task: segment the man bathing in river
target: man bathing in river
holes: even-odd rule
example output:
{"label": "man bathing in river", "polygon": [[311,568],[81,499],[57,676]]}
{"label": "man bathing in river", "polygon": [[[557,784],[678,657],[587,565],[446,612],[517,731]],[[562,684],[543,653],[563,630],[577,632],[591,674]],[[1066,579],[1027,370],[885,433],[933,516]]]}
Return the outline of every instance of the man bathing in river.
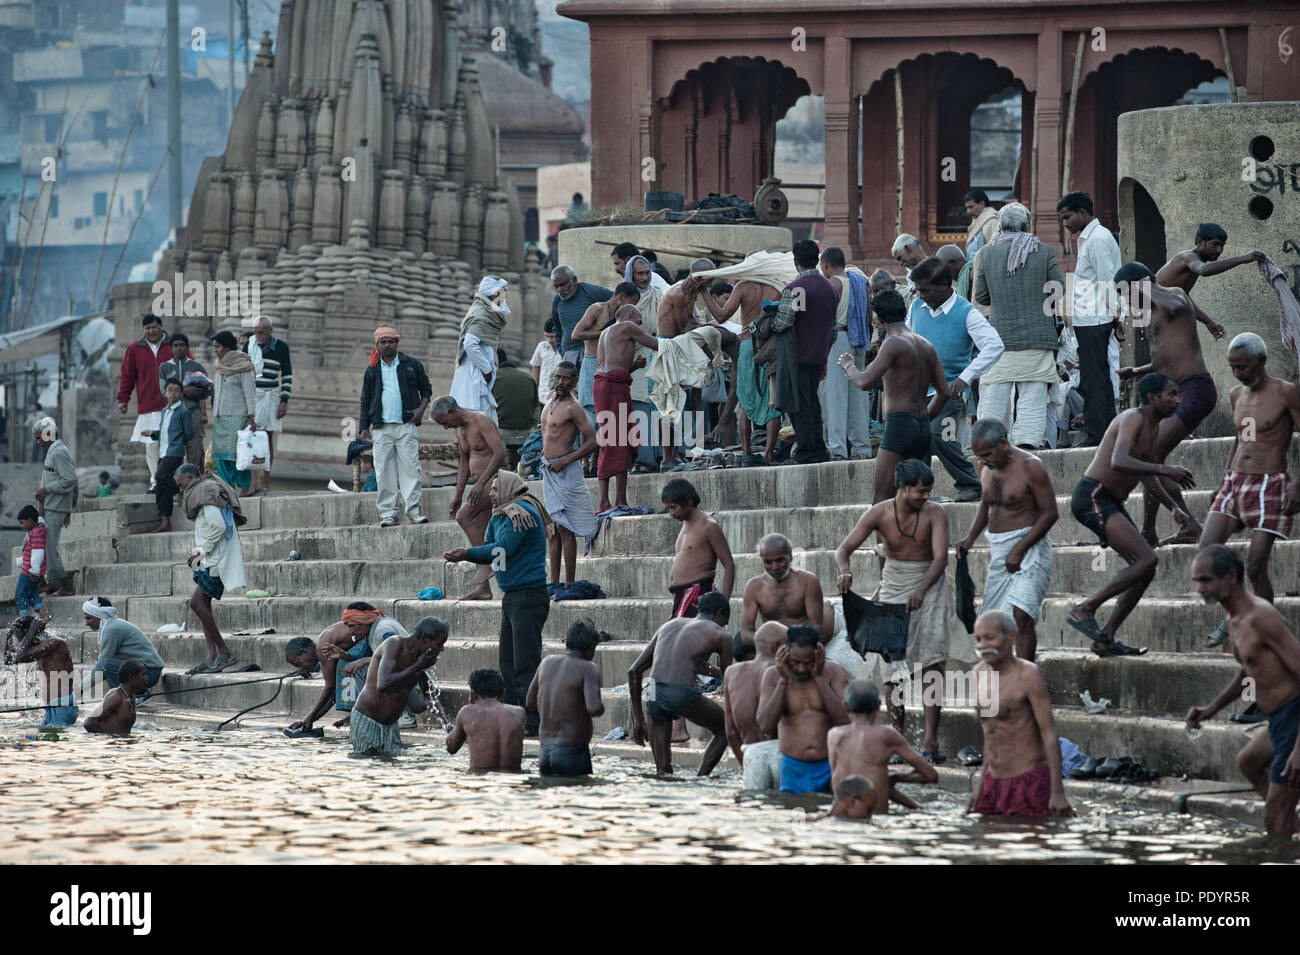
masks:
{"label": "man bathing in river", "polygon": [[1035,664],[1017,658],[1013,652],[1016,638],[1014,617],[1006,611],[996,610],[983,613],[975,622],[975,638],[980,660],[974,669],[978,700],[996,701],[996,708],[979,709],[984,737],[983,767],[968,806],[968,811],[988,815],[1029,816],[1074,815],[1064,791],[1060,748],[1045,680]]}
{"label": "man bathing in river", "polygon": [[464,744],[469,743],[470,771],[498,771],[519,772],[521,767],[526,712],[523,708],[505,703],[505,682],[499,671],[492,669],[479,669],[470,674],[469,680],[470,702],[459,710],[453,729],[446,739],[447,753],[455,755]]}
{"label": "man bathing in river", "polygon": [[1291,837],[1297,829],[1296,809],[1300,794],[1300,644],[1280,613],[1268,601],[1248,593],[1244,586],[1245,569],[1241,560],[1227,547],[1220,544],[1201,549],[1191,571],[1199,594],[1207,603],[1219,602],[1227,613],[1230,647],[1241,667],[1222,692],[1208,707],[1194,707],[1187,713],[1187,727],[1194,730],[1241,696],[1249,686],[1261,711],[1268,717],[1268,734],[1258,734],[1238,753],[1238,766],[1265,799],[1265,827],[1270,836]]}
{"label": "man bathing in river", "polygon": [[398,722],[407,707],[410,692],[429,667],[433,666],[444,647],[449,635],[449,625],[438,618],[426,617],[417,623],[411,635],[384,641],[375,650],[367,671],[366,681],[352,713],[350,728],[353,755],[394,755],[402,749]]}
{"label": "man bathing in river", "polygon": [[[1175,414],[1160,420],[1151,461],[1162,465],[1169,453],[1213,411],[1217,402],[1217,390],[1203,359],[1196,322],[1203,322],[1216,340],[1225,336],[1224,328],[1199,309],[1184,289],[1161,287],[1147,267],[1135,262],[1124,265],[1113,278],[1131,313],[1149,315],[1148,339],[1151,358],[1150,364],[1119,370],[1120,377],[1127,378],[1158,372],[1169,376],[1178,383],[1179,399]],[[1143,536],[1152,547],[1158,543],[1156,523],[1159,507],[1148,489],[1144,494]],[[1201,534],[1201,527],[1193,520],[1164,543],[1195,543]],[[1182,511],[1187,511],[1178,482],[1157,476],[1156,480]]]}
{"label": "man bathing in river", "polygon": [[959,556],[970,550],[982,530],[991,548],[982,610],[1005,610],[1014,614],[1017,625],[1017,654],[1021,660],[1034,661],[1037,643],[1035,624],[1050,581],[1053,557],[1048,533],[1059,518],[1055,495],[1047,470],[1037,456],[1010,445],[1005,425],[995,419],[981,419],[972,426],[972,452],[982,468],[980,505],[968,535],[956,546]]}
{"label": "man bathing in river", "polygon": [[[827,747],[834,791],[838,796],[842,782],[853,776],[863,776],[871,782],[868,804],[872,812],[888,812],[891,798],[909,808],[919,808],[916,802],[896,791],[897,782],[935,784],[938,780],[937,771],[893,727],[873,725],[881,702],[875,684],[865,680],[854,680],[846,689],[844,703],[850,715],[850,723],[832,728],[827,735]],[[888,773],[888,764],[895,755],[913,767],[913,772],[892,776]]]}
{"label": "man bathing in river", "polygon": [[752,644],[759,614],[766,621],[775,621],[788,626],[806,624],[821,632],[823,625],[824,602],[822,588],[815,574],[791,568],[792,548],[789,540],[781,534],[770,534],[760,539],[758,553],[763,563],[764,572],[750,579],[744,589],[741,629],[742,640]]}
{"label": "man bathing in river", "polygon": [[75,696],[73,664],[67,641],[45,633],[46,619],[26,613],[10,625],[6,640],[5,665],[35,663],[40,671],[43,696],[47,704],[40,730],[71,726],[76,722],[78,711]]}
{"label": "man bathing in river", "polygon": [[138,661],[130,660],[123,663],[118,672],[121,683],[106,695],[100,708],[85,720],[84,725],[87,732],[97,734],[126,734],[132,730],[136,717],[136,698],[146,691],[148,684],[148,677],[145,665]]}
{"label": "man bathing in river", "polygon": [[[1200,541],[1201,547],[1223,543],[1233,534],[1244,529],[1252,532],[1245,570],[1255,595],[1271,603],[1274,593],[1268,569],[1273,542],[1290,538],[1294,515],[1300,511],[1300,476],[1287,476],[1287,460],[1293,432],[1300,429],[1300,387],[1269,375],[1265,369],[1267,345],[1257,334],[1246,332],[1234,337],[1228,351],[1228,364],[1240,384],[1229,393],[1234,419],[1235,438],[1224,478],[1213,501]],[[1228,626],[1226,620],[1207,638],[1206,647],[1221,646],[1228,638]]]}
{"label": "man bathing in river", "polygon": [[[643,746],[648,738],[659,774],[672,774],[670,739],[673,721],[681,717],[709,730],[713,735],[701,758],[698,776],[708,776],[724,754],[727,743],[725,716],[722,707],[705,697],[697,685],[696,674],[710,672],[708,661],[716,653],[723,679],[732,659],[732,637],[726,628],[730,612],[729,600],[718,592],[709,592],[699,600],[697,619],[674,618],[661,627],[628,671],[634,742]],[[642,677],[648,669],[654,682],[654,699],[643,708],[641,698]],[[647,712],[651,720],[648,733],[645,716]]]}
{"label": "man bathing in river", "polygon": [[539,740],[540,744],[539,770],[542,776],[574,777],[592,774],[592,768],[589,744],[593,733],[592,720],[605,712],[601,697],[599,668],[592,662],[599,639],[598,632],[590,622],[580,621],[571,625],[566,636],[566,655],[549,655],[543,659],[528,690],[526,708],[530,712],[540,712]]}
{"label": "man bathing in river", "polygon": [[842,667],[826,660],[818,628],[806,625],[789,627],[786,645],[777,652],[775,665],[764,672],[757,720],[765,733],[778,735],[781,760],[780,791],[787,793],[831,792],[831,768],[828,758],[827,737],[831,727],[847,724],[850,718],[843,702],[847,681]]}
{"label": "man bathing in river", "polygon": [[[1157,478],[1168,477],[1187,489],[1194,485],[1193,475],[1185,468],[1156,462],[1159,423],[1174,414],[1180,400],[1177,382],[1165,374],[1151,373],[1142,378],[1138,387],[1140,408],[1126,411],[1111,421],[1087,470],[1074,489],[1070,505],[1075,519],[1097,535],[1103,547],[1112,547],[1128,565],[1098,592],[1072,607],[1065,622],[1092,640],[1092,650],[1101,657],[1141,655],[1147,650],[1128,646],[1115,638],[1117,631],[1155,577],[1158,559],[1146,538],[1139,531],[1124,507],[1125,500],[1139,481],[1171,509],[1181,525],[1189,526],[1191,518],[1167,493]],[[1094,614],[1107,600],[1118,595],[1118,602],[1104,628],[1099,628]]]}
{"label": "man bathing in river", "polygon": [[[456,521],[465,533],[471,547],[482,545],[492,510],[488,486],[500,469],[506,466],[508,456],[495,421],[487,414],[462,408],[453,397],[445,396],[433,403],[432,419],[444,429],[455,429],[458,449],[458,470],[457,483],[449,509],[449,518]],[[475,576],[473,589],[462,599],[492,600],[490,581],[493,572],[490,566],[481,565]],[[474,477],[474,485],[465,496],[465,488],[470,477]]]}
{"label": "man bathing in river", "polygon": [[[787,626],[770,620],[759,626],[754,635],[755,658],[751,660],[733,663],[723,675],[724,713],[727,739],[738,762],[742,765],[744,790],[765,790],[779,788],[779,741],[762,730],[757,719],[763,675],[776,663],[776,653],[786,640]],[[747,647],[743,641],[733,641],[733,646]]]}

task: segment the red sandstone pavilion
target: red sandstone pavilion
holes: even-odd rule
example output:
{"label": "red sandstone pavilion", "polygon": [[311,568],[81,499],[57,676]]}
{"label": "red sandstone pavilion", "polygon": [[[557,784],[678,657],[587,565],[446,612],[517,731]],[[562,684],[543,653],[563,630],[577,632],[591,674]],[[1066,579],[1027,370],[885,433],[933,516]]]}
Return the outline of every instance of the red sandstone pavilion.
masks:
{"label": "red sandstone pavilion", "polygon": [[[1022,95],[1022,150],[1012,192],[1034,211],[1038,234],[1055,238],[1055,204],[1065,190],[1089,191],[1105,225],[1117,226],[1116,119],[1123,112],[1171,105],[1197,84],[1224,75],[1235,99],[1252,102],[1300,99],[1300,19],[1300,11],[1288,0],[1230,3],[1201,0],[1046,0],[565,0],[558,12],[589,24],[591,45],[592,204],[640,203],[647,189],[681,191],[688,203],[713,191],[750,197],[772,172],[776,123],[802,95],[824,95],[826,143],[825,242],[843,247],[853,260],[891,264],[890,247],[898,231],[916,234],[931,252],[941,242],[963,241],[968,221],[961,200],[969,185],[970,119],[976,107],[997,91],[1018,86]],[[943,177],[943,159],[955,159],[955,177]],[[654,181],[643,181],[646,159],[654,159]],[[1235,175],[1236,159],[1225,163],[1225,175]]]}

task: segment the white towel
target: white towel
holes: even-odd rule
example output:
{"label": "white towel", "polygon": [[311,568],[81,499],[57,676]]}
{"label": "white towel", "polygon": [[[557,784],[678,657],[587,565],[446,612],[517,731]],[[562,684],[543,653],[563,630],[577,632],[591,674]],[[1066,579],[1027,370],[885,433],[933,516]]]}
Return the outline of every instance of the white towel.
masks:
{"label": "white towel", "polygon": [[[684,388],[703,388],[708,385],[712,367],[724,365],[720,330],[714,326],[693,328],[671,339],[659,339],[657,352],[648,370],[648,375],[654,382],[653,400],[661,415],[674,424],[680,420],[685,404]],[[704,350],[705,346],[713,356],[712,361]]]}
{"label": "white towel", "polygon": [[1017,607],[1037,622],[1041,605],[1050,581],[1052,562],[1052,551],[1049,539],[1045,536],[1028,550],[1017,573],[1009,573],[1005,565],[1005,558],[1011,550],[1030,531],[1028,527],[1010,531],[995,533],[986,530],[985,535],[990,547],[990,560],[981,611],[1000,609],[1010,612]]}
{"label": "white towel", "polygon": [[542,462],[543,505],[554,522],[570,530],[576,537],[589,539],[595,536],[596,524],[590,492],[585,482],[581,461],[576,459],[559,472],[554,472],[547,466],[548,462],[544,456]]}

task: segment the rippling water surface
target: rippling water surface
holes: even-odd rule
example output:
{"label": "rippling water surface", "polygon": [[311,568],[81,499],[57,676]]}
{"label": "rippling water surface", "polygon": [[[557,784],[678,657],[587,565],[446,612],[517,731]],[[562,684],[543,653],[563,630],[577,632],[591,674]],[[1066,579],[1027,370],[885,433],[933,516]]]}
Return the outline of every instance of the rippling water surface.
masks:
{"label": "rippling water surface", "polygon": [[1075,801],[1078,818],[1033,824],[987,823],[964,815],[964,797],[927,787],[909,787],[924,809],[863,823],[836,819],[806,823],[804,810],[825,804],[740,795],[738,771],[719,772],[712,778],[656,779],[640,761],[596,756],[592,783],[559,785],[538,778],[535,757],[525,756],[525,774],[469,774],[465,753],[454,756],[423,740],[392,760],[352,759],[345,738],[289,741],[273,730],[226,731],[157,729],[144,722],[130,738],[98,738],[77,727],[59,740],[36,739],[34,728],[0,721],[0,862],[56,863],[585,862],[906,862],[928,864],[996,862],[1116,863],[1297,862],[1300,846],[1270,848],[1258,830],[1210,818],[1157,813]]}

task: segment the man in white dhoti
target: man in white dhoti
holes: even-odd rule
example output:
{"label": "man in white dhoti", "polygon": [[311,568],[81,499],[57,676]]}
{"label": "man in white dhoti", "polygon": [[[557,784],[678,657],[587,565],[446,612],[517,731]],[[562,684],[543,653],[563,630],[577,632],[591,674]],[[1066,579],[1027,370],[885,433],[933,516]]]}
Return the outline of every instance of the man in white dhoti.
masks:
{"label": "man in white dhoti", "polygon": [[1051,578],[1052,550],[1048,533],[1059,517],[1054,490],[1046,469],[1038,457],[1010,445],[1007,430],[1000,421],[981,418],[972,428],[972,451],[981,467],[982,497],[969,533],[957,546],[959,554],[971,548],[982,530],[990,547],[989,567],[981,611],[1000,610],[1013,613],[1017,628],[1016,649],[1018,658],[1033,662],[1037,643],[1035,624]]}
{"label": "man in white dhoti", "polygon": [[549,541],[551,592],[559,586],[561,555],[564,562],[564,586],[571,586],[575,582],[577,538],[594,538],[596,527],[590,492],[584,480],[582,460],[597,450],[597,433],[573,393],[578,381],[578,370],[572,362],[561,361],[554,372],[552,396],[541,413],[542,455],[543,505],[551,517],[557,532]]}
{"label": "man in white dhoti", "polygon": [[457,365],[452,381],[450,394],[462,408],[487,414],[497,423],[497,405],[492,392],[497,372],[497,350],[501,332],[511,311],[506,298],[507,280],[490,275],[482,279],[461,326],[457,349]]}
{"label": "man in white dhoti", "polygon": [[897,465],[895,497],[869,508],[834,554],[839,571],[838,586],[841,595],[851,588],[850,556],[874,531],[883,543],[884,561],[876,599],[888,603],[905,603],[910,614],[906,654],[906,668],[899,666],[885,680],[890,686],[889,713],[897,731],[905,734],[905,714],[901,678],[920,672],[925,725],[923,754],[932,764],[945,761],[938,749],[938,730],[942,699],[944,670],[947,662],[972,663],[976,660],[972,641],[955,613],[953,588],[947,574],[948,520],[941,506],[928,502],[934,479],[932,470],[920,460],[908,459]]}
{"label": "man in white dhoti", "polygon": [[214,619],[212,601],[221,599],[227,589],[244,587],[246,583],[241,547],[236,527],[247,522],[240,509],[238,495],[212,471],[200,476],[198,469],[186,463],[177,469],[174,478],[182,493],[182,506],[188,518],[194,522],[195,546],[187,560],[197,586],[188,605],[201,622],[207,646],[204,664],[191,672],[217,673],[234,666],[238,661],[223,639]]}

